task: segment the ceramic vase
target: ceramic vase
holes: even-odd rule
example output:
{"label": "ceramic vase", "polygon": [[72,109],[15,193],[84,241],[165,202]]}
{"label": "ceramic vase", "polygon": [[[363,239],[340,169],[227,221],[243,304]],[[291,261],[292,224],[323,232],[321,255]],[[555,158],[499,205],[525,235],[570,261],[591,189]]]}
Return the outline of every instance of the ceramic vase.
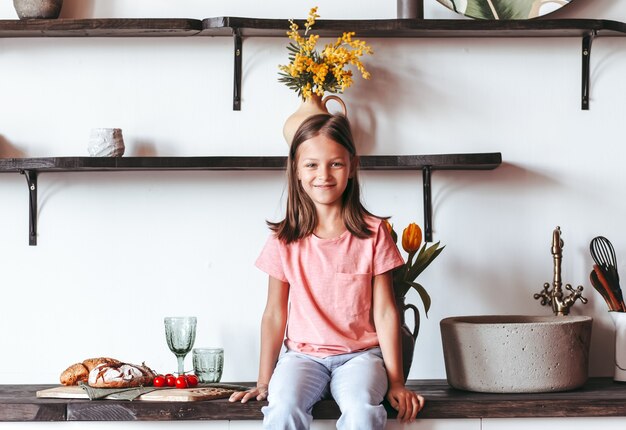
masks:
{"label": "ceramic vase", "polygon": [[299,108],[291,115],[287,119],[283,128],[283,135],[288,145],[290,145],[297,130],[304,121],[311,116],[323,113],[329,113],[328,109],[326,106],[329,101],[333,100],[339,103],[342,109],[343,115],[347,115],[347,110],[344,102],[339,97],[332,95],[327,96],[323,98],[317,95],[313,94],[310,98],[302,102]]}
{"label": "ceramic vase", "polygon": [[397,0],[397,17],[400,19],[423,19],[423,10],[424,6],[423,4],[423,0]]}
{"label": "ceramic vase", "polygon": [[123,140],[122,131],[120,128],[95,128],[91,130],[89,138],[88,151],[90,156],[109,157],[121,157],[125,151],[125,145]]}
{"label": "ceramic vase", "polygon": [[60,14],[63,2],[63,0],[13,0],[14,7],[20,19],[56,19]]}
{"label": "ceramic vase", "polygon": [[[405,303],[405,298],[396,296],[395,298],[400,320],[401,347],[404,378],[405,383],[407,381],[413,358],[416,340],[418,335],[420,322],[418,309],[414,305]],[[406,323],[405,313],[409,310],[412,310],[415,323],[413,330],[411,330]]]}
{"label": "ceramic vase", "polygon": [[609,311],[615,326],[615,359],[614,380],[619,381],[626,382],[626,312]]}

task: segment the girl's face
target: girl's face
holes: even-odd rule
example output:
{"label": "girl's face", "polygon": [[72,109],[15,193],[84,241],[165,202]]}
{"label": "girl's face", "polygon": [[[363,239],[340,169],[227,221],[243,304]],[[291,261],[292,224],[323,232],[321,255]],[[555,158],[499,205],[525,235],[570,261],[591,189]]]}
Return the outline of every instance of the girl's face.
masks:
{"label": "girl's face", "polygon": [[326,136],[319,134],[314,137],[301,143],[297,149],[296,158],[296,167],[297,177],[306,193],[312,200],[318,210],[325,206],[342,206],[341,198],[349,180],[353,174],[353,167],[350,154],[347,149],[337,142]]}

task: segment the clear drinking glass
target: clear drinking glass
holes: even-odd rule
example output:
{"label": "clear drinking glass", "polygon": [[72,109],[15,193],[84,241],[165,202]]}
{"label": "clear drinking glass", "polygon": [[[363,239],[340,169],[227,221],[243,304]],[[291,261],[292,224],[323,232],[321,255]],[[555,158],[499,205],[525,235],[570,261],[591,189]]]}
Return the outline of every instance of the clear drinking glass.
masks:
{"label": "clear drinking glass", "polygon": [[166,340],[169,348],[177,357],[178,365],[178,371],[179,375],[184,374],[184,359],[191,350],[195,342],[197,317],[165,317],[164,319]]}
{"label": "clear drinking glass", "polygon": [[223,348],[194,348],[192,352],[194,372],[201,383],[215,383],[220,381],[222,375],[224,359],[224,352]]}

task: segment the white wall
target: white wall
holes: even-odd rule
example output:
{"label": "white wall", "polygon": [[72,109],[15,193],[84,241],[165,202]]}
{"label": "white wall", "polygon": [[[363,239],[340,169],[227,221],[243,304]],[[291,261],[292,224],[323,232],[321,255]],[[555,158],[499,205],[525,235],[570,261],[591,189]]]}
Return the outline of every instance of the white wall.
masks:
{"label": "white wall", "polygon": [[[443,317],[466,314],[550,314],[531,297],[552,277],[551,231],[561,225],[564,241],[563,280],[584,287],[590,304],[575,306],[573,313],[594,316],[591,375],[610,375],[613,355],[612,325],[603,301],[587,282],[592,263],[587,247],[591,238],[601,233],[613,240],[623,273],[626,250],[623,150],[626,38],[599,38],[593,43],[591,111],[580,111],[580,39],[370,39],[376,53],[366,61],[374,79],[359,81],[344,94],[363,154],[502,152],[504,164],[495,171],[433,173],[435,238],[447,248],[419,280],[432,295],[433,305],[419,338],[411,378],[445,378],[438,322]],[[175,370],[175,359],[165,345],[162,322],[164,315],[198,315],[199,325],[196,346],[223,346],[226,351],[225,381],[256,379],[259,321],[264,304],[267,278],[252,265],[268,233],[263,220],[281,217],[284,180],[280,172],[179,172],[175,173],[71,173],[39,175],[39,246],[28,247],[28,197],[24,178],[17,174],[0,174],[0,304],[0,383],[54,383],[65,366],[91,356],[107,355],[134,362],[144,361],[160,372]],[[286,38],[244,39],[243,110],[232,111],[232,40],[228,38],[38,38],[0,40],[0,157],[85,156],[89,130],[94,127],[122,127],[128,155],[285,155],[281,131],[285,118],[299,106],[296,95],[277,82],[277,64],[286,63]],[[394,18],[396,3],[371,0],[299,2],[286,1],[65,1],[63,17],[177,17],[202,18],[221,15],[302,18],[317,3],[322,18]],[[365,202],[376,214],[391,215],[398,229],[413,221],[422,222],[420,173],[365,172],[362,176]],[[626,20],[626,2],[577,0],[552,17]],[[434,0],[426,0],[426,18],[458,18]],[[0,19],[17,18],[10,2],[1,2]]]}

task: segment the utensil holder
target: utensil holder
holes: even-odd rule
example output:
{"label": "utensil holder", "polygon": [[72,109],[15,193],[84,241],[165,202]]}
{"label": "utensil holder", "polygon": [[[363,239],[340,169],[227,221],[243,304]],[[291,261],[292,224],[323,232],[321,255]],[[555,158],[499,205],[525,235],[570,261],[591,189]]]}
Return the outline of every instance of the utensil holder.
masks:
{"label": "utensil holder", "polygon": [[617,381],[626,382],[626,312],[609,312],[613,320],[615,327],[615,361],[614,380]]}

